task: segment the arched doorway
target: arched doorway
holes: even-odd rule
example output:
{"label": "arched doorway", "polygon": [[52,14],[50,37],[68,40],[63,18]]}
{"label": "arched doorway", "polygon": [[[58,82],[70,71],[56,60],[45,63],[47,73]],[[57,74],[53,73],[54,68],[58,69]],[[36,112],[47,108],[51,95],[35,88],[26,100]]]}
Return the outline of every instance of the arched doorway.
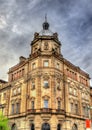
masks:
{"label": "arched doorway", "polygon": [[34,124],[32,122],[31,127],[31,129],[29,130],[35,130]]}
{"label": "arched doorway", "polygon": [[50,125],[48,123],[44,123],[43,125],[42,123],[42,130],[50,130]]}
{"label": "arched doorway", "polygon": [[76,124],[74,124],[72,128],[72,130],[78,130],[78,128]]}
{"label": "arched doorway", "polygon": [[14,123],[11,128],[11,130],[17,130],[17,127],[15,123]]}
{"label": "arched doorway", "polygon": [[57,124],[57,130],[61,130],[61,124]]}

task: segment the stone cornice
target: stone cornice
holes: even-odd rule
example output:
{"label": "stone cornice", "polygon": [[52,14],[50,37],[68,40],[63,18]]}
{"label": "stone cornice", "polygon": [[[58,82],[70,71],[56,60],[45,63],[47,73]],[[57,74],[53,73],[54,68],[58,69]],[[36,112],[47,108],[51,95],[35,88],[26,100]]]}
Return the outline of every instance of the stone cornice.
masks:
{"label": "stone cornice", "polygon": [[31,45],[32,45],[38,41],[41,40],[53,40],[54,41],[60,45],[61,45],[60,41],[54,36],[48,36],[42,35],[44,36],[37,35],[39,36],[35,37],[31,43]]}
{"label": "stone cornice", "polygon": [[78,72],[82,75],[88,78],[89,79],[90,79],[89,74],[80,69],[79,67],[74,65],[70,62],[64,58],[63,60],[66,65],[70,67],[69,68],[73,69],[74,71]]}

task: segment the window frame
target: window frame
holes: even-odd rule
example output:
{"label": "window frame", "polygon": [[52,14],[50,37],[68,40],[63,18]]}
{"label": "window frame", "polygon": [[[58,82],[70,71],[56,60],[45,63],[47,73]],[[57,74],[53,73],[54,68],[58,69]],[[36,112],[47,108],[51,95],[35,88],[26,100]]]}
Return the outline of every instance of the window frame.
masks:
{"label": "window frame", "polygon": [[45,109],[49,108],[49,103],[48,99],[44,99],[44,107]]}
{"label": "window frame", "polygon": [[45,67],[49,67],[49,60],[44,60],[43,65]]}

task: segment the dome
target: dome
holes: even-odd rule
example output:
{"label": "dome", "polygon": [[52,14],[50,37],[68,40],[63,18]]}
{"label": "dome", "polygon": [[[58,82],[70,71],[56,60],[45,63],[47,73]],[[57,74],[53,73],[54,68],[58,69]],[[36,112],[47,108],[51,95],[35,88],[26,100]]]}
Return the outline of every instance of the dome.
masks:
{"label": "dome", "polygon": [[43,24],[43,30],[48,30],[49,28],[49,23],[45,21]]}

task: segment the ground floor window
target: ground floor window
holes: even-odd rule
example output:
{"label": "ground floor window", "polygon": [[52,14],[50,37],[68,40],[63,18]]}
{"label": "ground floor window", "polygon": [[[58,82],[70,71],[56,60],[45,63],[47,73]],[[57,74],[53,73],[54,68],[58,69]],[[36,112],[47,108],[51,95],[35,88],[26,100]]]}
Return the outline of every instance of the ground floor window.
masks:
{"label": "ground floor window", "polygon": [[78,128],[76,124],[74,124],[72,128],[72,130],[78,130]]}
{"label": "ground floor window", "polygon": [[48,123],[44,123],[42,126],[42,130],[50,130],[50,125]]}
{"label": "ground floor window", "polygon": [[17,130],[17,127],[15,123],[14,123],[11,128],[11,130]]}

